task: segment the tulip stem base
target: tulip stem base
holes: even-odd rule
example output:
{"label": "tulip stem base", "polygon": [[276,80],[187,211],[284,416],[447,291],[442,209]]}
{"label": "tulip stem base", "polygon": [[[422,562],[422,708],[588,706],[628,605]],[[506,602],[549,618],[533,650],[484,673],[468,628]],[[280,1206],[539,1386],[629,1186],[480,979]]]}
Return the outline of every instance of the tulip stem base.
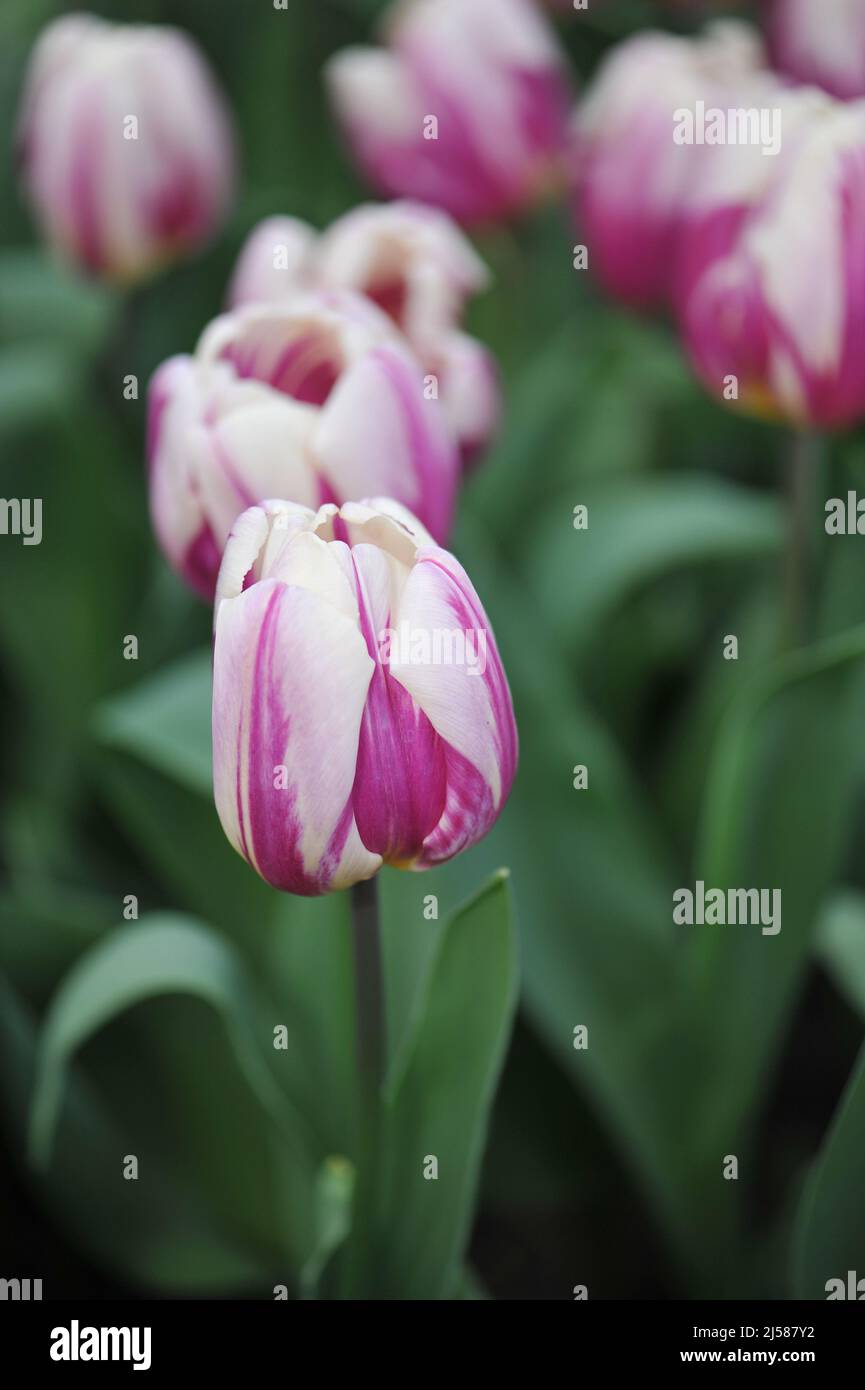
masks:
{"label": "tulip stem base", "polygon": [[788,503],[787,507],[788,527],[784,583],[785,634],[787,646],[800,645],[808,640],[813,603],[812,580],[814,498],[820,462],[820,439],[815,435],[802,431],[793,434],[786,463]]}
{"label": "tulip stem base", "polygon": [[369,1296],[374,1265],[374,1236],[381,1121],[381,1094],[385,1069],[386,1047],[383,970],[378,898],[378,876],[353,886],[351,890],[351,908],[354,961],[358,1121],[357,1142],[357,1183],[355,1195],[349,1278],[354,1296]]}
{"label": "tulip stem base", "polygon": [[377,875],[369,880],[357,883],[351,889],[352,928],[354,956],[357,1056],[359,1079],[363,1091],[372,1090],[378,1102],[378,1093],[383,1079],[385,1031],[384,1026],[384,1000],[381,937],[379,918]]}

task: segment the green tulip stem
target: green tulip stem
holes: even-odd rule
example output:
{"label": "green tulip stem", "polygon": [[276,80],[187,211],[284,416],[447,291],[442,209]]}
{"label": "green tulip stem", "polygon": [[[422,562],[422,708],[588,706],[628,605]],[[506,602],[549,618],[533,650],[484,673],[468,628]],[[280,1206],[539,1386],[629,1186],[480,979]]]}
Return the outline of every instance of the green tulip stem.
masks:
{"label": "green tulip stem", "polygon": [[355,1198],[353,1239],[355,1275],[367,1286],[373,1259],[372,1249],[381,1110],[381,1096],[385,1064],[385,1019],[381,937],[378,898],[378,881],[375,877],[352,886],[351,905],[354,963],[356,1052],[358,1095],[358,1178]]}
{"label": "green tulip stem", "polygon": [[787,537],[784,568],[784,646],[802,646],[809,638],[813,608],[813,568],[814,502],[821,459],[820,439],[804,430],[793,433],[785,462],[787,501]]}
{"label": "green tulip stem", "polygon": [[375,877],[356,884],[351,888],[351,898],[355,975],[357,1062],[361,1090],[375,1096],[377,1108],[384,1067],[384,1004],[381,939],[378,899],[378,881]]}

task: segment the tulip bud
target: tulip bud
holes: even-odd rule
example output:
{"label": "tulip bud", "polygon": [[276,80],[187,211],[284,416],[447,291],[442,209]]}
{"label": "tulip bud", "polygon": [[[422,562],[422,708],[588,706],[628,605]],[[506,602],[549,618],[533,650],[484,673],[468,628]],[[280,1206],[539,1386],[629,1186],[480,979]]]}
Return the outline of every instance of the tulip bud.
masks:
{"label": "tulip bud", "polygon": [[18,133],[19,154],[25,184],[46,239],[65,257],[92,273],[131,283],[207,238],[224,214],[233,185],[233,139],[227,112],[198,49],[186,35],[171,27],[115,25],[83,13],[58,19],[45,30],[34,50],[27,78]]}
{"label": "tulip bud", "polygon": [[228,839],[266,881],[282,890],[309,896],[340,889],[372,876],[383,863],[420,870],[445,861],[480,840],[494,823],[514,781],[517,737],[509,689],[489,624],[471,581],[453,556],[436,546],[416,520],[389,501],[322,506],[317,513],[291,503],[271,501],[240,516],[225,551],[216,594],[213,711],[214,788],[217,811]]}
{"label": "tulip bud", "polygon": [[407,196],[445,209],[460,221],[469,224],[505,218],[536,200],[555,176],[565,142],[568,85],[565,68],[550,27],[531,0],[409,0],[390,9],[385,27],[386,48],[354,47],[335,55],[326,70],[332,101],[356,159],[373,184],[390,196]]}
{"label": "tulip bud", "polygon": [[157,369],[150,386],[148,447],[151,511],[155,532],[170,563],[204,598],[212,597],[223,547],[238,513],[279,490],[309,507],[380,492],[413,509],[437,538],[444,538],[450,525],[459,461],[440,404],[426,393],[422,369],[386,316],[365,299],[345,292],[296,297],[273,305],[250,306],[221,316],[206,329],[193,357],[174,357]]}
{"label": "tulip bud", "polygon": [[235,266],[227,295],[229,308],[251,303],[274,303],[287,296],[312,287],[315,282],[314,251],[316,236],[312,228],[297,218],[285,216],[272,216],[260,222],[246,239]]}
{"label": "tulip bud", "polygon": [[744,224],[769,193],[782,171],[793,159],[811,129],[831,105],[831,98],[816,89],[784,87],[772,73],[761,73],[743,85],[737,98],[741,107],[755,112],[770,123],[776,144],[764,145],[760,140],[715,146],[703,152],[703,158],[695,164],[692,181],[684,192],[679,215],[673,277],[675,305],[680,311],[708,265],[732,252]]}
{"label": "tulip bud", "polygon": [[860,194],[865,181],[865,101],[843,105],[827,102],[802,131],[791,157],[785,160],[768,192],[745,220],[731,249],[708,262],[688,295],[680,313],[685,337],[695,368],[711,392],[759,414],[785,418],[800,426],[843,427],[865,416],[865,280],[861,271],[865,244],[865,205]]}
{"label": "tulip bud", "polygon": [[857,0],[768,0],[767,29],[769,48],[772,61],[781,73],[799,82],[816,84],[842,100],[865,97],[865,7]]}
{"label": "tulip bud", "polygon": [[671,297],[682,207],[698,168],[713,151],[702,145],[679,143],[675,137],[679,112],[695,110],[701,100],[706,107],[738,105],[742,84],[756,73],[762,56],[758,40],[747,26],[730,20],[711,25],[705,35],[693,40],[656,32],[644,32],[614,48],[577,113],[573,129],[573,171],[577,225],[589,249],[589,264],[608,293],[637,309],[665,307]]}
{"label": "tulip bud", "polygon": [[[488,446],[502,411],[497,370],[492,356],[482,345],[458,331],[468,298],[487,286],[489,275],[470,242],[446,214],[421,204],[405,201],[382,205],[363,205],[338,220],[317,239],[311,227],[290,218],[270,218],[255,228],[242,249],[230,286],[231,304],[274,301],[294,289],[311,288],[350,290],[361,294],[385,311],[412,347],[438,394],[465,464],[472,462]],[[288,267],[274,270],[275,260]]]}

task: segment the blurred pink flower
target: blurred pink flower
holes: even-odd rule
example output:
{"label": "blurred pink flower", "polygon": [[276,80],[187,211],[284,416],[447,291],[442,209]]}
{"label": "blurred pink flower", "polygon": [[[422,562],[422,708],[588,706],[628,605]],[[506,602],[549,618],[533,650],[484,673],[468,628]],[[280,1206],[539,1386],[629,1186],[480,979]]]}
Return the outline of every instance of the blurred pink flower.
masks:
{"label": "blurred pink flower", "polygon": [[683,205],[701,162],[711,153],[705,146],[675,142],[676,113],[702,102],[708,107],[738,105],[744,87],[759,73],[764,53],[754,29],[732,20],[714,23],[700,38],[688,39],[658,32],[643,32],[615,47],[577,111],[574,122],[572,168],[577,229],[589,249],[589,265],[607,292],[639,310],[663,307],[668,303],[673,289],[677,244]]}
{"label": "blurred pink flower", "polygon": [[452,555],[438,547],[415,519],[388,500],[323,507],[316,513],[291,503],[271,500],[239,517],[226,548],[216,595],[213,702],[214,794],[219,817],[230,843],[270,885],[293,894],[318,895],[370,878],[383,863],[423,870],[447,860],[481,840],[495,822],[510,791],[517,761],[517,735],[509,689],[489,623],[469,577]]}
{"label": "blurred pink flower", "polygon": [[812,127],[832,104],[831,98],[816,89],[785,87],[772,72],[760,72],[743,84],[737,96],[742,107],[771,114],[778,138],[778,149],[768,155],[760,142],[719,145],[703,151],[694,165],[692,177],[683,193],[678,220],[674,258],[673,300],[680,309],[708,265],[729,253],[734,248],[744,223],[767,196],[783,170],[790,164]]}
{"label": "blurred pink flower", "polygon": [[861,0],[766,0],[766,27],[771,57],[779,72],[799,82],[816,84],[841,99],[865,98],[865,6]]}
{"label": "blurred pink flower", "polygon": [[438,379],[440,398],[465,463],[474,460],[487,446],[499,420],[501,405],[497,371],[492,356],[483,345],[460,330],[468,299],[488,285],[488,271],[465,236],[447,214],[420,203],[402,201],[389,204],[360,206],[338,220],[320,237],[306,224],[290,217],[270,217],[253,229],[239,255],[229,289],[230,305],[276,301],[310,288],[351,290],[366,296],[386,312],[406,338],[427,372]]}
{"label": "blurred pink flower", "polygon": [[421,367],[386,315],[365,299],[346,291],[295,297],[287,301],[238,309],[215,320],[203,334],[194,356],[172,357],[157,370],[150,384],[148,449],[151,516],[162,549],[175,570],[206,599],[212,597],[224,546],[236,517],[246,508],[279,493],[309,507],[371,495],[388,495],[412,510],[440,541],[449,529],[460,463],[439,401],[430,397]]}
{"label": "blurred pink flower", "polygon": [[737,235],[705,264],[681,305],[681,322],[693,364],[709,390],[721,399],[726,378],[737,378],[739,406],[802,426],[844,428],[865,415],[865,102],[840,104],[827,99],[813,108],[767,191],[745,218]]}
{"label": "blurred pink flower", "polygon": [[505,218],[537,200],[558,174],[566,134],[568,87],[566,69],[549,24],[532,0],[403,0],[387,12],[384,31],[385,47],[354,47],[336,54],[325,71],[333,105],[358,163],[375,186],[389,196],[408,196],[440,207],[464,223],[473,224]]}
{"label": "blurred pink flower", "polygon": [[45,236],[61,255],[91,272],[122,281],[135,281],[208,238],[224,214],[233,189],[233,136],[227,111],[201,55],[191,39],[177,29],[144,25],[115,25],[87,14],[73,14],[51,23],[37,42],[29,66],[18,127],[18,148],[23,180]]}

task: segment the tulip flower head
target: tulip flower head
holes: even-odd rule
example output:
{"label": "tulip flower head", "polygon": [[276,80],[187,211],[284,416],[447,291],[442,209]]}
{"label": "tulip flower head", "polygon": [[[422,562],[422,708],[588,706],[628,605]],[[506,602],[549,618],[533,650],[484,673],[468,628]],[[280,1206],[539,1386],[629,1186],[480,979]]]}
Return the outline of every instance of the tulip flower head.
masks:
{"label": "tulip flower head", "polygon": [[759,142],[712,146],[695,165],[689,187],[684,191],[679,212],[673,275],[673,298],[675,307],[681,312],[692,290],[710,264],[732,253],[744,225],[770,194],[785,168],[792,163],[814,126],[833,105],[828,95],[814,88],[794,88],[781,85],[775,75],[763,71],[742,85],[739,99],[743,108],[772,115],[777,127],[780,148],[770,156]]}
{"label": "tulip flower head", "polygon": [[356,159],[372,183],[388,196],[415,198],[446,210],[462,223],[473,224],[508,217],[535,201],[555,177],[565,143],[568,93],[565,67],[550,27],[532,0],[403,0],[387,11],[383,48],[354,47],[335,55],[326,71],[332,102]]}
{"label": "tulip flower head", "polygon": [[682,209],[698,168],[707,155],[707,147],[674,140],[677,113],[703,106],[725,108],[739,105],[743,87],[759,70],[763,53],[753,29],[732,20],[712,24],[703,36],[693,40],[658,32],[643,32],[614,48],[576,114],[573,129],[573,174],[576,222],[588,247],[590,266],[608,292],[636,310],[666,307],[672,294]]}
{"label": "tulip flower head", "polygon": [[179,30],[159,26],[115,25],[86,14],[73,14],[57,20],[44,31],[33,52],[26,83],[18,131],[18,148],[23,179],[47,241],[64,257],[91,273],[125,282],[135,281],[205,240],[223,217],[233,188],[233,138],[228,114],[203,59],[193,42]]}
{"label": "tulip flower head", "polygon": [[390,501],[325,505],[315,512],[288,502],[270,501],[241,515],[226,547],[216,595],[213,711],[214,793],[221,824],[231,843],[273,887],[301,895],[318,895],[371,877],[383,863],[414,869],[431,868],[476,843],[493,825],[513,784],[518,738],[508,686],[486,615],[465,570],[408,513]]}
{"label": "tulip flower head", "polygon": [[711,392],[720,399],[733,378],[740,406],[803,426],[841,428],[865,417],[865,204],[865,102],[842,104],[827,101],[809,124],[766,195],[745,220],[732,248],[709,261],[688,295],[680,317],[693,364]]}
{"label": "tulip flower head", "polygon": [[205,330],[194,357],[170,358],[154,375],[149,392],[149,460],[151,513],[156,534],[171,565],[206,599],[213,595],[222,552],[235,518],[247,508],[273,494],[277,484],[287,496],[315,509],[324,501],[358,498],[375,489],[414,509],[437,538],[443,539],[449,527],[460,463],[439,402],[428,395],[422,369],[386,316],[364,298],[345,292],[306,296],[273,305],[252,306],[221,316]]}
{"label": "tulip flower head", "polygon": [[840,99],[854,99],[865,97],[865,6],[858,0],[768,0],[766,23],[769,47],[773,63],[781,73],[799,82],[816,84]]}
{"label": "tulip flower head", "polygon": [[254,228],[241,250],[228,293],[231,306],[275,301],[311,288],[349,290],[363,295],[386,312],[421,361],[427,375],[435,377],[444,409],[465,463],[474,460],[489,443],[499,418],[501,405],[497,371],[492,356],[483,345],[460,330],[468,299],[488,286],[488,271],[463,233],[445,213],[421,204],[404,201],[389,204],[360,206],[341,218],[319,237],[306,223],[290,217],[270,217]]}

